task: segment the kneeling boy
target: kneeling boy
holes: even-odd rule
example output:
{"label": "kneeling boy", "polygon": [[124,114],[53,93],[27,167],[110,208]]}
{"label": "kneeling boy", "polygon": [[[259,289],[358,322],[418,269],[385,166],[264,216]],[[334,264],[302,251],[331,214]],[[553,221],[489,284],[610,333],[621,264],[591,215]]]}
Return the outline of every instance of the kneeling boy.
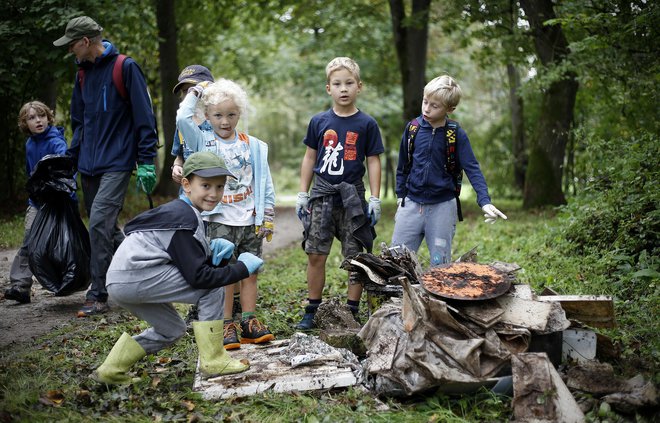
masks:
{"label": "kneeling boy", "polygon": [[136,316],[148,322],[152,326],[133,338],[126,333],[120,337],[103,363],[91,376],[98,381],[110,384],[126,384],[133,380],[126,374],[132,365],[147,354],[152,354],[171,345],[185,334],[186,326],[172,302],[198,304],[199,321],[193,323],[194,334],[199,351],[200,371],[206,377],[243,372],[250,366],[231,358],[223,348],[223,320],[224,286],[235,283],[254,273],[264,262],[250,253],[241,253],[236,264],[228,265],[234,245],[230,242],[220,238],[207,242],[200,212],[213,210],[222,197],[227,177],[233,177],[221,158],[210,152],[193,153],[184,163],[182,185],[184,193],[180,198],[138,215],[124,227],[126,237],[115,254],[107,274],[107,288],[110,298]]}

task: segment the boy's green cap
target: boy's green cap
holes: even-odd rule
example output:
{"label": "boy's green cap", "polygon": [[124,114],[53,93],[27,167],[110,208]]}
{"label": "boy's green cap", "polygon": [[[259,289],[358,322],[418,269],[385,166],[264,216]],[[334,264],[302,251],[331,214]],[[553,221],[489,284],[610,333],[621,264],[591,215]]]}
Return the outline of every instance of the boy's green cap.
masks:
{"label": "boy's green cap", "polygon": [[217,155],[211,152],[196,152],[189,156],[185,162],[183,168],[183,176],[188,177],[191,173],[201,177],[208,178],[219,176],[225,176],[236,177],[227,168],[223,159]]}
{"label": "boy's green cap", "polygon": [[67,45],[73,41],[86,37],[91,38],[100,35],[104,29],[92,19],[86,16],[83,16],[74,18],[69,21],[66,27],[64,36],[61,37],[52,43],[58,47]]}

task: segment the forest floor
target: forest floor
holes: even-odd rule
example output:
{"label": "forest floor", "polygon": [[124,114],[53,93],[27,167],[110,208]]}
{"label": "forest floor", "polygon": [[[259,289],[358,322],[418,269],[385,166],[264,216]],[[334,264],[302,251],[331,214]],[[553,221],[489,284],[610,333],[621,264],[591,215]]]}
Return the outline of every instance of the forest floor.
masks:
{"label": "forest floor", "polygon": [[[12,300],[4,300],[4,292],[10,285],[9,274],[12,262],[18,250],[0,250],[0,350],[29,343],[36,338],[60,327],[73,323],[77,320],[76,314],[85,299],[85,291],[81,291],[65,297],[56,297],[37,282],[33,283],[31,295],[32,302],[28,304],[20,304]],[[263,253],[266,258],[280,249],[293,246],[302,239],[302,227],[292,207],[276,209],[275,226],[275,233],[271,242],[263,242]],[[118,309],[110,299],[111,313],[118,313]]]}

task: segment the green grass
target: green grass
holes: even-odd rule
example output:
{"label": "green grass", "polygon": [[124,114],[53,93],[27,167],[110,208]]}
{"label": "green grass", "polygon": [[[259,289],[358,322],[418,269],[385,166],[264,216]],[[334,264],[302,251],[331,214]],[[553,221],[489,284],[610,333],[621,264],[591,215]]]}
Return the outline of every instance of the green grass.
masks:
{"label": "green grass", "polygon": [[[338,421],[415,422],[421,421],[442,422],[504,421],[511,419],[510,399],[497,397],[486,391],[460,397],[431,394],[404,400],[385,399],[390,411],[376,412],[378,403],[370,395],[355,389],[299,394],[267,394],[224,401],[205,401],[191,390],[197,353],[192,336],[187,335],[174,346],[139,362],[133,368],[143,379],[133,386],[107,390],[86,377],[100,363],[122,332],[138,333],[146,327],[145,323],[125,312],[103,318],[77,320],[40,339],[29,347],[0,351],[0,420],[31,421],[185,421],[334,422]],[[518,275],[519,281],[531,284],[536,291],[548,286],[562,293],[601,294],[615,295],[619,319],[623,322],[619,328],[608,332],[614,339],[626,343],[624,352],[638,358],[642,364],[636,371],[653,372],[657,359],[658,343],[657,296],[636,307],[626,306],[625,299],[616,297],[617,287],[607,275],[599,274],[593,257],[565,257],[555,245],[562,243],[554,230],[557,221],[554,210],[535,212],[522,211],[519,202],[500,202],[496,205],[508,215],[509,220],[491,225],[484,224],[481,213],[473,201],[464,201],[465,221],[458,224],[454,245],[455,257],[476,246],[479,261],[485,263],[495,260],[518,263],[523,269]],[[281,251],[266,263],[267,267],[260,277],[260,296],[258,313],[279,338],[291,336],[300,315],[306,296],[305,267],[307,258],[298,245]],[[328,260],[325,298],[346,296],[346,273],[338,268],[341,261],[339,246],[336,242]],[[390,240],[393,226],[394,202],[385,202],[376,245]],[[54,391],[64,400],[58,405],[48,404],[49,391]],[[5,234],[18,219],[0,224],[0,233]],[[428,253],[424,246],[419,254],[423,263],[428,263]],[[644,346],[633,342],[642,337],[646,340]]]}

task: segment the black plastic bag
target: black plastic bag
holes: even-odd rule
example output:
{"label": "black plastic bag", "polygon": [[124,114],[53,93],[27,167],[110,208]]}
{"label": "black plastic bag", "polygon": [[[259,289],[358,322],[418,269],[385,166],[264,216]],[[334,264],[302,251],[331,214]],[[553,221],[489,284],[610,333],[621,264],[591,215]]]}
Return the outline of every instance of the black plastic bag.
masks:
{"label": "black plastic bag", "polygon": [[46,155],[37,163],[26,184],[26,188],[29,194],[30,198],[38,204],[51,203],[61,200],[63,194],[71,195],[76,192],[77,186],[74,168],[74,163],[71,157],[63,155]]}
{"label": "black plastic bag", "polygon": [[31,227],[28,242],[29,265],[32,272],[43,287],[59,296],[63,296],[88,288],[90,281],[90,242],[88,232],[79,214],[76,201],[70,198],[76,187],[72,160],[65,156],[49,156],[44,157],[37,165],[28,182],[28,191],[32,199],[42,204]]}

